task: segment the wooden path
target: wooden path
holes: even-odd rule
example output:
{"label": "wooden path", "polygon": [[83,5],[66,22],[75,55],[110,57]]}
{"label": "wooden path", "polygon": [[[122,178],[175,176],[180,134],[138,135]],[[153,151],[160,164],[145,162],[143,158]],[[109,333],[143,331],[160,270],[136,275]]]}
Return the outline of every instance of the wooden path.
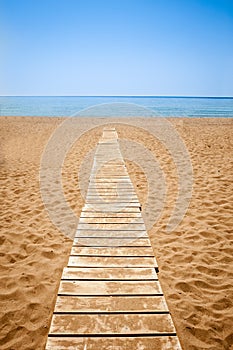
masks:
{"label": "wooden path", "polygon": [[163,349],[182,350],[157,276],[158,268],[141,213],[141,207],[126,169],[119,147],[116,130],[112,128],[105,128],[96,151],[85,204],[83,208],[67,266],[63,271],[46,346],[47,350],[77,349],[82,350],[158,350]]}

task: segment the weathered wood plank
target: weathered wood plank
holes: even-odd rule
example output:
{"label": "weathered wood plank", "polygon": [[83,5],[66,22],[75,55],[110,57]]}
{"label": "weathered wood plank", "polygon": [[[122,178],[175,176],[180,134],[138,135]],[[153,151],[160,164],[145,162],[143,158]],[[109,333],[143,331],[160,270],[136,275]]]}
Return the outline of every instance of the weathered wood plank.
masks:
{"label": "weathered wood plank", "polygon": [[93,170],[96,171],[100,171],[98,170],[105,172],[103,171],[111,172],[112,168],[116,169],[114,176],[115,175],[119,174],[117,173],[126,172],[128,175],[127,169],[125,165],[123,165],[123,158],[122,160],[118,159],[116,163],[110,162],[112,161],[108,159],[106,163],[106,161],[105,156],[96,155],[98,156],[96,157],[95,158],[95,162],[93,166]]}
{"label": "weathered wood plank", "polygon": [[92,170],[92,174],[91,179],[96,178],[116,178],[129,178],[129,177],[128,173],[124,170],[120,169],[119,168],[113,171],[107,171],[103,170],[103,168],[101,165],[95,169]]}
{"label": "weathered wood plank", "polygon": [[[136,225],[139,224],[139,225],[143,224],[144,226],[144,222],[142,218],[143,217],[129,217],[131,218],[123,217],[117,217],[113,218],[109,217],[93,218],[89,218],[80,218],[79,220],[79,224],[83,223],[90,224],[113,224],[113,229],[117,223],[118,224],[122,225],[123,224],[132,224],[132,223]],[[145,225],[144,228],[145,230]]]}
{"label": "weathered wood plank", "polygon": [[95,193],[87,193],[86,200],[111,200],[120,200],[124,202],[126,201],[129,202],[135,202],[135,201],[139,202],[138,199],[138,198],[135,194],[129,193],[123,193],[125,194],[114,192],[116,193],[110,192],[106,193],[108,192],[102,193],[97,192]]}
{"label": "weathered wood plank", "polygon": [[129,177],[127,175],[125,176],[99,176],[95,174],[93,174],[90,178],[90,182],[95,182],[93,183],[100,182],[127,182],[129,181]]}
{"label": "weathered wood plank", "polygon": [[115,200],[120,199],[126,201],[124,200],[130,201],[131,199],[135,201],[136,199],[138,202],[138,197],[134,194],[133,196],[131,192],[125,193],[124,194],[121,192],[125,190],[123,190],[119,191],[114,189],[114,190],[111,191],[107,190],[105,192],[103,191],[99,191],[97,190],[96,192],[92,191],[91,192],[87,192],[86,199],[104,199],[102,200],[109,199],[109,198]]}
{"label": "weathered wood plank", "polygon": [[132,195],[138,197],[135,194],[133,189],[125,188],[118,188],[117,186],[111,187],[109,185],[109,188],[100,186],[99,186],[94,189],[90,189],[88,190],[86,195],[88,196],[89,195],[93,196],[94,195],[101,196],[110,195],[119,196],[123,196],[127,197],[132,196]]}
{"label": "weathered wood plank", "polygon": [[72,338],[53,337],[49,338],[47,343],[46,350],[98,350],[96,349],[105,350],[181,350],[181,348],[177,337],[175,336],[141,337],[135,337],[95,337],[93,338],[89,337],[70,337]]}
{"label": "weathered wood plank", "polygon": [[142,206],[135,203],[127,203],[121,204],[117,203],[111,204],[110,205],[107,203],[96,203],[98,204],[90,203],[86,203],[84,209],[83,207],[82,211],[86,211],[107,212],[117,211],[122,212],[122,211],[129,212],[135,212],[140,211],[140,208]]}
{"label": "weathered wood plank", "polygon": [[80,222],[78,225],[78,228],[77,232],[80,230],[94,230],[98,229],[105,230],[112,230],[116,231],[116,230],[132,231],[145,231],[146,229],[145,224],[143,223],[139,224],[132,222],[134,223],[84,223]]}
{"label": "weathered wood plank", "polygon": [[[111,171],[111,169],[119,168],[120,169],[125,169],[126,171],[126,167],[124,163],[121,159],[117,159],[115,160],[108,160],[108,161],[103,163],[103,169],[107,169]],[[97,167],[96,166],[96,161],[95,164],[94,163],[93,168]]]}
{"label": "weathered wood plank", "polygon": [[116,197],[115,198],[117,199],[109,198],[111,199],[106,198],[106,199],[98,197],[99,198],[93,199],[86,199],[86,204],[88,204],[96,206],[102,208],[100,209],[104,209],[106,207],[108,208],[109,205],[111,205],[112,210],[119,207],[121,208],[133,206],[139,207],[140,205],[141,204],[137,201],[139,200],[133,200],[129,199],[121,200]]}
{"label": "weathered wood plank", "polygon": [[109,199],[116,201],[116,200],[129,201],[127,202],[134,201],[138,201],[139,203],[138,197],[134,194],[128,192],[123,194],[122,191],[111,191],[105,192],[101,191],[97,191],[95,192],[88,192],[85,199],[96,200],[111,200]]}
{"label": "weathered wood plank", "polygon": [[[124,193],[125,195],[132,194],[135,196],[136,196],[136,194],[133,188],[125,185],[121,187],[119,182],[119,187],[117,182],[116,185],[112,186],[108,185],[110,184],[105,184],[101,185],[95,182],[94,180],[93,184],[90,185],[94,187],[89,188],[87,193],[90,194],[96,194],[100,192],[101,193],[104,195],[105,194],[112,193],[116,193],[120,192],[122,196]],[[125,193],[123,192],[125,189]],[[115,183],[115,181],[113,182]]]}
{"label": "weathered wood plank", "polygon": [[148,235],[146,231],[139,231],[127,230],[129,231],[121,230],[109,230],[93,229],[87,230],[81,229],[83,230],[78,230],[75,235],[75,238],[82,237],[94,237],[98,238],[99,237],[107,237],[112,238],[110,237],[122,238],[126,238],[130,237],[130,238],[147,237],[148,239]]}
{"label": "weathered wood plank", "polygon": [[128,248],[130,247],[124,248],[99,248],[79,247],[74,247],[73,245],[70,256],[71,255],[88,255],[93,256],[91,255],[110,256],[123,256],[121,257],[130,256],[140,256],[144,257],[147,256],[154,257],[153,251],[152,248],[139,248],[141,247],[133,248]]}
{"label": "weathered wood plank", "polygon": [[134,238],[129,239],[125,238],[124,239],[114,238],[100,238],[102,237],[97,238],[93,237],[94,238],[74,238],[74,246],[78,245],[79,246],[93,246],[108,247],[112,247],[127,246],[134,247],[147,246],[147,247],[151,245],[149,239],[143,238],[138,238],[134,239]]}
{"label": "weathered wood plank", "polygon": [[56,303],[54,312],[57,313],[80,313],[84,313],[113,312],[125,313],[134,312],[168,312],[168,309],[165,300],[163,296],[153,296],[121,297],[108,296],[90,297],[63,296],[58,296]]}
{"label": "weathered wood plank", "polygon": [[139,280],[154,279],[158,279],[156,272],[154,268],[124,268],[126,269],[118,268],[102,268],[104,267],[98,268],[76,268],[74,267],[68,268],[67,267],[63,269],[62,279],[87,279],[100,280],[104,279],[115,280],[119,279],[126,280]]}
{"label": "weathered wood plank", "polygon": [[113,180],[115,181],[113,182],[117,181],[117,184],[111,187],[108,183],[98,184],[96,182],[96,178],[94,175],[89,184],[88,191],[93,192],[91,191],[95,192],[98,189],[103,189],[103,193],[105,189],[108,190],[123,190],[124,189],[130,192],[135,192],[132,183],[129,182],[125,183],[125,180],[121,180],[119,177]]}
{"label": "weathered wood plank", "polygon": [[58,292],[58,294],[71,295],[123,295],[127,294],[132,295],[159,294],[162,294],[162,290],[158,281],[71,281],[61,280]]}
{"label": "weathered wood plank", "polygon": [[92,218],[90,219],[99,218],[130,218],[141,218],[141,213],[139,212],[106,212],[84,212],[82,211],[80,218]]}
{"label": "weathered wood plank", "polygon": [[106,335],[111,334],[117,335],[126,334],[159,334],[176,333],[169,314],[165,314],[123,314],[117,315],[107,314],[93,315],[89,315],[54,315],[52,324],[50,330],[50,334],[56,335],[69,334],[78,334],[82,335],[95,334],[102,334]]}
{"label": "weathered wood plank", "polygon": [[114,209],[114,212],[127,212],[125,213],[132,212],[136,212],[140,213],[140,209],[139,208],[140,206],[133,204],[127,204],[127,206],[119,205],[114,205],[114,208],[110,207],[107,205],[101,207],[100,205],[97,206],[89,204],[85,204],[83,208],[82,207],[82,212],[97,212],[106,213],[113,212]]}
{"label": "weathered wood plank", "polygon": [[126,195],[127,194],[136,194],[134,189],[132,185],[126,187],[120,188],[117,186],[112,187],[108,186],[100,187],[99,185],[98,187],[96,186],[93,187],[89,186],[88,191],[87,193],[94,194],[98,193],[100,192],[104,194],[109,193],[115,192],[115,193],[119,192],[123,192],[125,190]]}
{"label": "weathered wood plank", "polygon": [[117,179],[113,180],[109,179],[100,179],[98,180],[94,180],[90,181],[91,186],[98,186],[102,185],[107,186],[118,186],[118,184],[123,188],[124,186],[127,187],[131,184],[131,181],[129,180],[121,180]]}
{"label": "weathered wood plank", "polygon": [[134,188],[131,181],[127,181],[127,183],[124,181],[119,182],[115,185],[111,186],[110,184],[106,183],[104,183],[96,184],[95,181],[89,181],[89,185],[88,190],[94,190],[98,188],[104,189],[115,188],[133,190]]}
{"label": "weathered wood plank", "polygon": [[107,171],[103,170],[102,166],[100,164],[100,167],[96,167],[98,168],[92,170],[92,177],[99,178],[127,178],[129,177],[128,173],[124,170],[119,169],[119,168],[112,171]]}
{"label": "weathered wood plank", "polygon": [[157,263],[155,259],[156,258],[146,257],[125,257],[123,260],[122,257],[83,257],[70,256],[67,267],[123,267],[157,267]]}

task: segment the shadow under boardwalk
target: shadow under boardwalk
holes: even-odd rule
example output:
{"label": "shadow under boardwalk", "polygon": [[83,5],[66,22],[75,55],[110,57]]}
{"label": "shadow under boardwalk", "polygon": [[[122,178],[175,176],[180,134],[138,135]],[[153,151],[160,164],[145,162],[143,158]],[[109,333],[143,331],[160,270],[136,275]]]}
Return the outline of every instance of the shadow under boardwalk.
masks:
{"label": "shadow under boardwalk", "polygon": [[47,350],[69,349],[84,350],[138,350],[165,349],[180,350],[181,346],[158,279],[158,268],[141,213],[141,207],[129,176],[119,148],[117,132],[114,128],[105,128],[96,150],[85,204],[83,208],[67,266],[63,271],[46,346]]}

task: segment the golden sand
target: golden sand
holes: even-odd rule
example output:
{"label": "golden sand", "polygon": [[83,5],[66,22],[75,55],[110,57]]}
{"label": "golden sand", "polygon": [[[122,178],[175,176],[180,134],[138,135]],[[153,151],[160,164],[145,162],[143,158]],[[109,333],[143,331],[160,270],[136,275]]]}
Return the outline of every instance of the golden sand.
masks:
{"label": "golden sand", "polygon": [[[182,345],[184,350],[223,350],[233,350],[233,221],[232,216],[233,202],[232,161],[233,147],[232,137],[233,131],[233,119],[170,119],[186,146],[192,163],[194,180],[192,198],[187,212],[179,226],[172,233],[167,233],[166,226],[177,196],[177,168],[168,150],[148,132],[142,128],[147,125],[153,133],[156,127],[153,118],[140,120],[142,129],[131,126],[115,124],[119,137],[140,143],[153,154],[165,175],[167,190],[165,205],[159,218],[149,233],[154,251],[160,268],[159,277]],[[66,265],[72,243],[51,221],[41,196],[39,178],[40,161],[44,148],[55,129],[63,122],[63,118],[11,117],[0,117],[1,142],[0,161],[1,200],[2,216],[1,220],[0,253],[0,349],[7,350],[44,349],[62,269]],[[83,166],[83,159],[95,146],[102,132],[102,127],[97,127],[82,136],[69,151],[63,165],[62,174],[63,189],[67,201],[78,219],[84,201],[78,186],[78,175],[81,168],[83,187],[87,186],[92,157],[90,156]],[[137,163],[128,160],[127,165],[129,173],[141,202],[145,204],[147,192],[147,178],[151,174],[145,174],[140,166],[140,155]],[[96,126],[95,119],[79,118],[76,123]],[[54,199],[53,207],[62,214],[62,209]],[[129,119],[120,120],[130,123]],[[106,123],[114,121],[105,119]]]}

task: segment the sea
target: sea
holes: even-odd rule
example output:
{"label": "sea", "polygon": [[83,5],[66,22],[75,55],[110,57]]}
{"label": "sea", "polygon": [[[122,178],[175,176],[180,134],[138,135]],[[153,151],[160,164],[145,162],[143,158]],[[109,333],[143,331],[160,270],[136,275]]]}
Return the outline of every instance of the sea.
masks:
{"label": "sea", "polygon": [[141,96],[5,96],[0,96],[0,116],[46,116],[50,117],[61,116],[104,116],[127,117],[132,116],[165,117],[216,117],[233,118],[233,97],[181,97]]}

